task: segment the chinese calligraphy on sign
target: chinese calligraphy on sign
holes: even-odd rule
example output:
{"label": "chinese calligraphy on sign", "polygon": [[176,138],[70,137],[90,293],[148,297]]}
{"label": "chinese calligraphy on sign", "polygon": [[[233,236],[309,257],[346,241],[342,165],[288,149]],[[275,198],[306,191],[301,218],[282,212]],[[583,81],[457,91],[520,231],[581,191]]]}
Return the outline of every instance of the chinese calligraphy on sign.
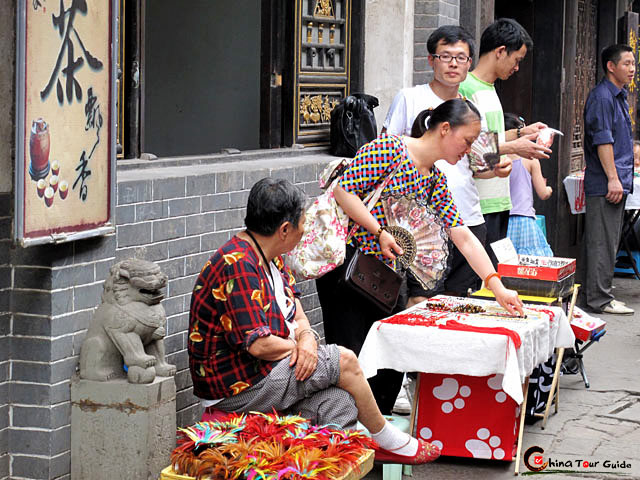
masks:
{"label": "chinese calligraphy on sign", "polygon": [[47,236],[56,240],[83,232],[101,234],[111,229],[111,212],[114,154],[112,134],[114,19],[116,0],[93,2],[85,0],[19,0],[17,9],[22,9],[25,20],[19,27],[19,41],[24,44],[24,58],[20,58],[20,74],[24,94],[19,92],[18,106],[23,105],[22,124],[17,127],[22,135],[17,154],[22,178],[20,191],[22,212],[17,215],[17,237],[24,242],[42,243]]}

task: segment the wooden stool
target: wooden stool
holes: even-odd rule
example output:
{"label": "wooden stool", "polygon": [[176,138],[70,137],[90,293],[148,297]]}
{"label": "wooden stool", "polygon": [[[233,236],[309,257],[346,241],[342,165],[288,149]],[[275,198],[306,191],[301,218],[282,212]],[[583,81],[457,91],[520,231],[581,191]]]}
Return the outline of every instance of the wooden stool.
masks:
{"label": "wooden stool", "polygon": [[[412,476],[412,465],[392,464],[383,464],[383,480],[402,480],[402,475]],[[402,416],[392,415],[384,415],[385,419],[397,428],[406,433],[411,434],[410,423],[408,419]],[[358,422],[357,429],[369,434],[366,428]]]}
{"label": "wooden stool", "polygon": [[224,421],[228,417],[229,413],[215,408],[215,406],[205,407],[201,419],[202,422],[207,422]]}

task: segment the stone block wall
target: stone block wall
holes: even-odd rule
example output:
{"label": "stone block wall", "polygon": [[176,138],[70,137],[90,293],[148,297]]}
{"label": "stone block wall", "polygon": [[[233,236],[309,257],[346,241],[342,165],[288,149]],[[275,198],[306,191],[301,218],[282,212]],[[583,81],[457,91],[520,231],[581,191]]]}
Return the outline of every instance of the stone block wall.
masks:
{"label": "stone block wall", "polygon": [[[177,365],[177,420],[180,425],[192,424],[201,414],[193,396],[187,360],[186,348],[189,304],[192,288],[203,265],[217,248],[244,227],[245,206],[250,188],[258,180],[267,176],[285,178],[302,187],[308,195],[318,195],[317,173],[331,157],[324,155],[312,155],[289,158],[275,158],[227,163],[118,171],[117,239],[115,261],[135,257],[156,262],[169,277],[164,305],[167,316],[167,334],[165,345],[169,362]],[[321,316],[313,282],[303,282],[300,287],[304,293],[302,303],[312,324],[322,333]],[[88,292],[97,296],[90,301],[97,302],[99,292]]]}
{"label": "stone block wall", "polygon": [[0,479],[8,475],[9,467],[9,440],[10,408],[8,404],[10,381],[10,371],[11,345],[10,340],[11,324],[10,301],[12,274],[9,264],[9,249],[11,242],[11,211],[12,195],[8,193],[0,193]]}
{"label": "stone block wall", "polygon": [[[116,213],[116,234],[68,243],[20,248],[11,244],[11,194],[0,194],[0,479],[13,478],[29,479],[68,478],[71,470],[70,381],[77,368],[80,349],[95,307],[100,303],[104,280],[115,261],[136,257],[156,262],[169,277],[164,306],[167,316],[166,350],[169,361],[177,366],[177,422],[180,427],[200,419],[201,411],[192,392],[186,347],[190,294],[200,269],[217,248],[242,228],[249,189],[259,179],[266,176],[286,178],[302,187],[309,196],[318,195],[317,174],[332,157],[324,154],[289,156],[265,152],[256,158],[223,162],[185,165],[178,161],[126,162],[119,171]],[[303,304],[312,324],[322,334],[321,315],[313,282],[302,282]]]}
{"label": "stone block wall", "polygon": [[426,43],[429,36],[434,30],[443,25],[458,25],[460,17],[460,0],[415,0],[414,25],[414,65],[413,84],[416,85],[427,83],[432,80],[432,70],[427,62],[428,51]]}

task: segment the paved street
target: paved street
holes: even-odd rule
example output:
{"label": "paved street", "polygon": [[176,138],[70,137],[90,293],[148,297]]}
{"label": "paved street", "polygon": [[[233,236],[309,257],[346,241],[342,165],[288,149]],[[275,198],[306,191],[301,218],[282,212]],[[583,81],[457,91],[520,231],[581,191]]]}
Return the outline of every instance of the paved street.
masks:
{"label": "paved street", "polygon": [[[607,323],[607,332],[598,343],[591,346],[585,353],[585,362],[590,388],[586,389],[580,375],[565,375],[561,377],[560,404],[559,413],[550,417],[544,430],[540,426],[541,421],[525,427],[523,452],[534,444],[543,448],[545,459],[550,455],[558,459],[581,459],[600,462],[599,467],[606,460],[632,463],[634,472],[628,475],[595,473],[589,474],[547,474],[540,478],[570,479],[575,478],[640,478],[640,349],[640,281],[629,278],[614,278],[615,297],[635,309],[635,315],[626,317],[606,315],[601,316]],[[440,459],[429,465],[414,467],[413,479],[461,479],[488,480],[513,478],[515,464],[506,462],[453,458]],[[376,466],[366,479],[382,479],[382,467]],[[520,473],[529,472],[521,461]]]}

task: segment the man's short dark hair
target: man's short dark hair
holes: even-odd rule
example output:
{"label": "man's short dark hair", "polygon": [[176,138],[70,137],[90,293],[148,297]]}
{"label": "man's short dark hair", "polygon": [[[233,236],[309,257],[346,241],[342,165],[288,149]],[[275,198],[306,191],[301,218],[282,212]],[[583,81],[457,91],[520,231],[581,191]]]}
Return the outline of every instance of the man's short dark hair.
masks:
{"label": "man's short dark hair", "polygon": [[296,229],[305,207],[306,196],[302,190],[285,179],[276,179],[267,177],[258,181],[251,189],[248,197],[245,224],[249,231],[266,236],[273,235],[284,222],[289,221]]}
{"label": "man's short dark hair", "polygon": [[524,45],[526,46],[528,51],[532,49],[533,45],[533,41],[525,29],[518,22],[513,19],[507,18],[500,18],[486,28],[483,32],[481,38],[479,56],[492,51],[501,46],[505,46],[508,54],[518,50]]}
{"label": "man's short dark hair", "polygon": [[432,32],[427,41],[427,49],[430,54],[436,54],[437,46],[441,39],[443,45],[451,45],[461,41],[467,44],[469,48],[469,56],[473,58],[475,51],[475,41],[469,32],[462,27],[455,25],[446,25],[438,28],[433,32]]}
{"label": "man's short dark hair", "polygon": [[633,49],[629,45],[623,44],[615,44],[607,47],[603,49],[601,56],[602,66],[605,73],[608,72],[607,65],[610,60],[616,65],[620,60],[622,53],[627,52],[633,52]]}

